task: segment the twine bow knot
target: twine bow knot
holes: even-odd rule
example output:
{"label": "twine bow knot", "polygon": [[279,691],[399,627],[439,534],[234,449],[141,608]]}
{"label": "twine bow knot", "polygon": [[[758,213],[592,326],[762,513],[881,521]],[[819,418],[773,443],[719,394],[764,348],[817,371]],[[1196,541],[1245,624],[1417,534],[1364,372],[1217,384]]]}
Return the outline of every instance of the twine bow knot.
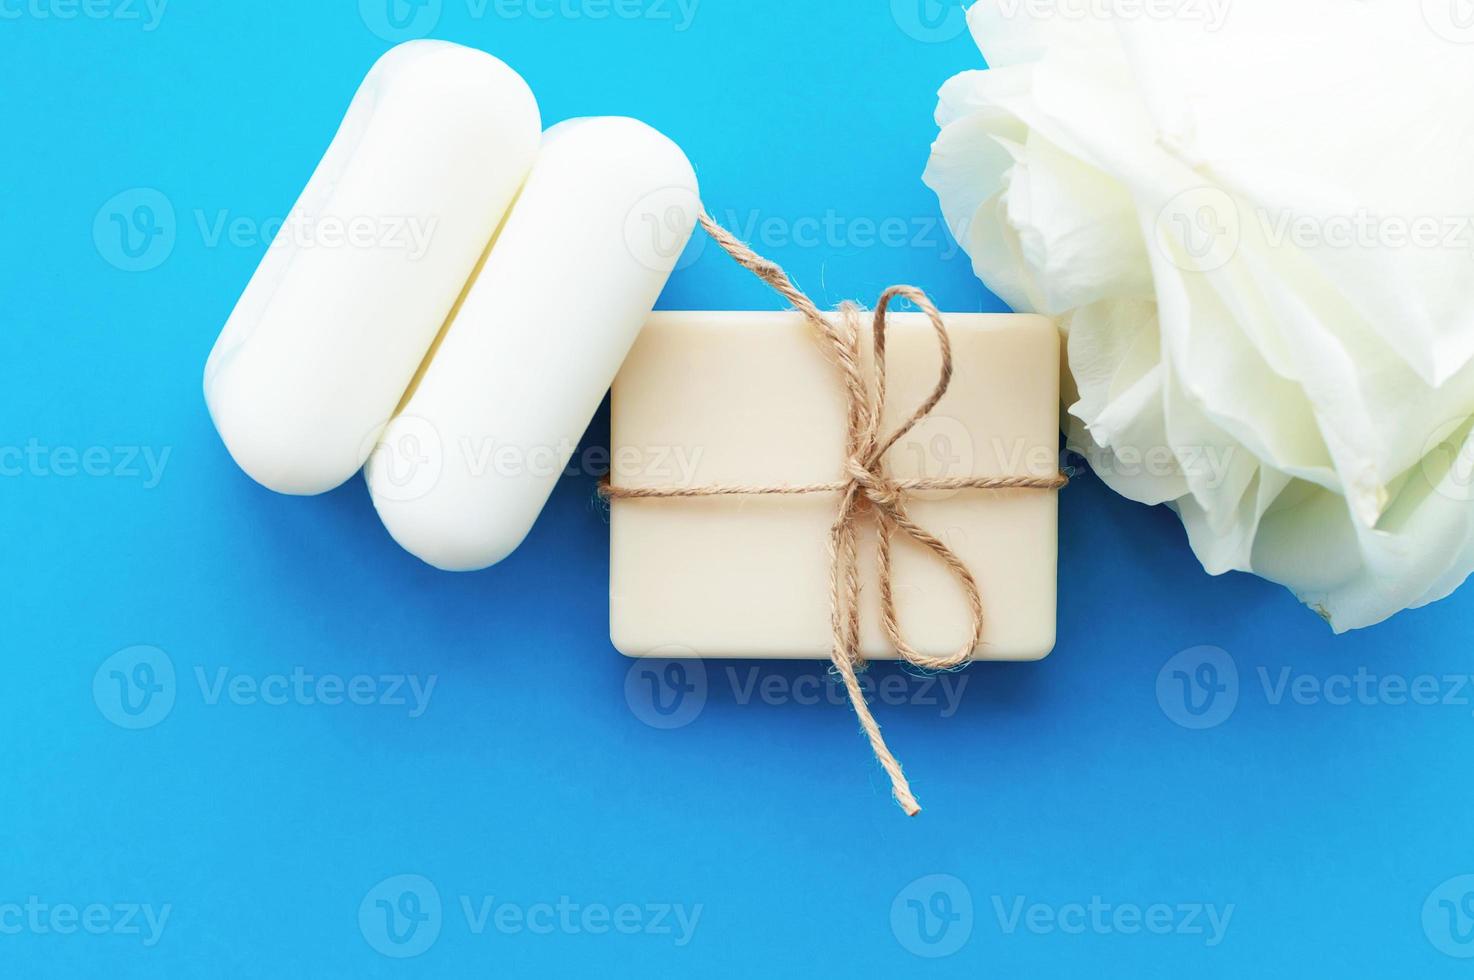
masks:
{"label": "twine bow knot", "polygon": [[[1058,489],[1068,481],[1060,473],[1047,477],[981,477],[894,479],[885,464],[887,452],[932,412],[950,387],[953,371],[950,336],[940,313],[922,289],[904,285],[891,286],[881,296],[872,317],[874,388],[866,378],[860,344],[862,311],[853,303],[842,304],[833,322],[795,285],[780,266],[760,256],[703,212],[700,225],[731,257],[782,295],[809,322],[841,376],[846,388],[847,428],[844,481],[796,486],[613,487],[606,479],[600,490],[607,499],[838,493],[841,500],[829,534],[831,613],[833,631],[832,660],[875,755],[890,778],[895,799],[908,816],[921,812],[900,764],[887,745],[866,700],[857,675],[867,665],[860,651],[860,582],[858,548],[859,529],[868,514],[877,524],[877,561],[883,630],[900,658],[922,669],[953,670],[967,663],[982,640],[984,619],[981,595],[974,575],[947,545],[913,521],[905,505],[910,492],[924,490]],[[939,559],[961,586],[970,613],[970,635],[954,653],[938,656],[920,653],[905,640],[896,615],[891,566],[892,540],[899,531]],[[936,333],[941,359],[938,381],[930,395],[904,422],[883,437],[880,429],[886,401],[886,342],[888,309],[896,298],[906,298],[926,315]]]}

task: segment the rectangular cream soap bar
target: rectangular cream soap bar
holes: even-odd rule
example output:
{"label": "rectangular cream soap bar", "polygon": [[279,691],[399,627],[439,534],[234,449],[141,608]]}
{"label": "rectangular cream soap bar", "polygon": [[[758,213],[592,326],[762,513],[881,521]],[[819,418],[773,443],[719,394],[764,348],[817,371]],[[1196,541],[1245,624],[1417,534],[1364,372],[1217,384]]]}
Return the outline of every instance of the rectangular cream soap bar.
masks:
{"label": "rectangular cream soap bar", "polygon": [[[841,480],[845,435],[843,383],[799,315],[792,312],[662,312],[651,315],[613,387],[611,479],[617,486],[797,485]],[[836,495],[615,500],[611,509],[611,639],[629,657],[827,659],[831,646],[827,537],[839,503]],[[1057,472],[1059,338],[1051,320],[1027,315],[947,314],[956,367],[951,388],[934,412],[889,451],[889,472],[897,478],[1026,475],[1047,477]],[[908,504],[911,517],[950,546],[978,579],[984,607],[984,642],[975,659],[1034,660],[1047,656],[1056,639],[1057,493],[1049,490],[916,491]],[[903,633],[919,651],[937,655],[953,653],[969,636],[965,593],[933,554],[898,534],[893,558],[897,610]],[[940,359],[932,326],[920,313],[891,313],[888,340],[887,434],[925,400],[937,381]],[[860,541],[862,649],[869,659],[896,659],[881,627],[873,522],[865,517]],[[869,314],[862,347],[870,363]]]}

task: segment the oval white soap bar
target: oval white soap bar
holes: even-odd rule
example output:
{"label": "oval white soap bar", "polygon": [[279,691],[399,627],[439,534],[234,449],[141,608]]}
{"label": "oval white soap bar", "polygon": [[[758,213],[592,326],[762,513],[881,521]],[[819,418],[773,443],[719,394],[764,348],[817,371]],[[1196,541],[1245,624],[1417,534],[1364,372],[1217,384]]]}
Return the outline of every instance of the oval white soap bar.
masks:
{"label": "oval white soap bar", "polygon": [[529,178],[477,279],[399,415],[388,426],[365,471],[373,501],[387,529],[404,548],[435,567],[471,571],[496,563],[513,551],[529,531],[656,301],[695,226],[699,205],[695,173],[682,151],[659,132],[632,118],[601,117],[571,120],[549,128]]}
{"label": "oval white soap bar", "polygon": [[315,495],[340,485],[362,466],[455,303],[533,164],[542,131],[532,91],[513,70],[485,52],[434,40],[398,45],[377,61],[355,96],[342,126],[228,321],[205,367],[205,395],[212,417],[230,453],[245,472],[268,488],[286,493]]}

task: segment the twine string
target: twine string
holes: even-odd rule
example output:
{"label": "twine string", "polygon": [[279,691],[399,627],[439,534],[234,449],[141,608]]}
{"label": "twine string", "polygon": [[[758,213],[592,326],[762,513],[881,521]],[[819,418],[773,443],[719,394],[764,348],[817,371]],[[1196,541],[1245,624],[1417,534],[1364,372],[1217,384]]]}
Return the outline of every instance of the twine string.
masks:
{"label": "twine string", "polygon": [[[827,318],[780,266],[758,254],[702,211],[700,226],[731,257],[782,296],[813,328],[827,356],[837,368],[846,392],[846,452],[843,481],[779,486],[716,485],[685,487],[618,487],[605,480],[600,491],[608,500],[839,493],[840,501],[828,538],[832,640],[831,658],[875,756],[890,779],[895,800],[909,817],[921,812],[899,761],[888,747],[860,686],[859,672],[867,666],[860,652],[860,609],[859,528],[868,514],[877,527],[877,562],[883,629],[900,658],[924,670],[950,670],[967,663],[982,641],[984,613],[979,587],[973,574],[952,549],[912,520],[905,504],[910,493],[922,490],[1057,490],[1068,481],[1061,473],[1042,478],[1024,476],[896,479],[890,476],[884,461],[887,452],[935,409],[950,387],[953,375],[951,339],[943,318],[925,292],[911,285],[894,285],[883,292],[872,315],[873,387],[866,379],[861,351],[861,308],[850,302],[840,305],[836,319]],[[896,613],[891,560],[893,538],[898,532],[918,543],[942,563],[962,588],[970,615],[970,635],[952,654],[933,656],[918,651],[906,641]],[[935,333],[942,360],[938,380],[928,398],[901,424],[883,436],[880,430],[887,390],[886,345],[889,308],[898,297],[908,300],[925,314]]]}

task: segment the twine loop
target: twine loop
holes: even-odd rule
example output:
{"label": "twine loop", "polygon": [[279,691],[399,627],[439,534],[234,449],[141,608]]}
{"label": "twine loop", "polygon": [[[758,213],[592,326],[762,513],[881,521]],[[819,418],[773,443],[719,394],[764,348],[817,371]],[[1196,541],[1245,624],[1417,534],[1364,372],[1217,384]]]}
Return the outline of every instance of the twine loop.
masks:
{"label": "twine loop", "polygon": [[[980,591],[973,573],[946,544],[916,523],[906,509],[910,492],[925,490],[1059,489],[1068,481],[1061,473],[1046,477],[985,477],[894,479],[884,463],[887,452],[935,409],[950,387],[953,374],[951,339],[943,318],[924,291],[909,285],[894,285],[883,292],[872,315],[873,385],[866,377],[860,342],[863,311],[853,303],[840,304],[835,322],[823,314],[777,264],[760,256],[702,211],[699,224],[726,253],[785,298],[814,329],[821,345],[840,373],[846,392],[846,448],[843,481],[792,486],[615,487],[606,479],[600,489],[606,499],[664,498],[838,493],[840,500],[829,534],[831,620],[833,633],[831,658],[876,757],[891,781],[894,798],[908,816],[921,812],[899,762],[888,747],[867,702],[858,675],[867,665],[860,652],[860,614],[859,529],[868,515],[877,525],[877,564],[883,626],[889,642],[903,660],[926,670],[953,670],[966,664],[983,641],[984,613]],[[907,643],[897,618],[892,578],[892,542],[898,532],[912,539],[943,564],[962,589],[970,617],[969,636],[953,653],[937,656],[925,655]],[[885,435],[880,431],[887,389],[886,342],[889,307],[900,297],[924,312],[935,333],[942,361],[937,382],[927,399],[902,423]]]}

